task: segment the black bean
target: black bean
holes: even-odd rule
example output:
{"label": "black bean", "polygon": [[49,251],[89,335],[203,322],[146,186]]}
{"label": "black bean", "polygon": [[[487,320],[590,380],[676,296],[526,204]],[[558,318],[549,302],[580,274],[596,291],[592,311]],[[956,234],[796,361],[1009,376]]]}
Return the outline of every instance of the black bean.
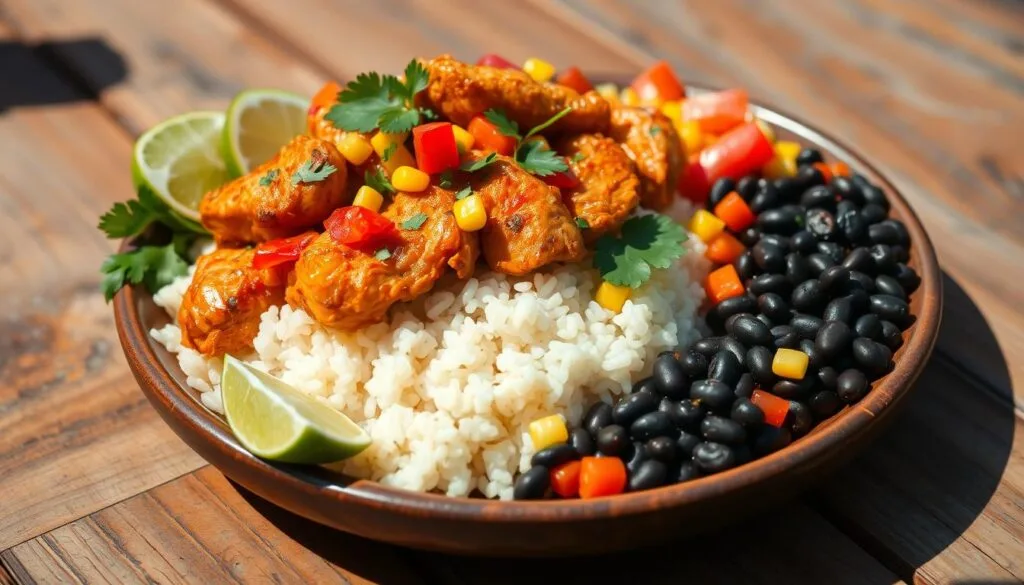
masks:
{"label": "black bean", "polygon": [[602,428],[606,427],[612,423],[612,406],[604,402],[597,402],[589,408],[583,419],[582,426],[589,432],[592,437],[597,437]]}
{"label": "black bean", "polygon": [[862,371],[872,380],[882,376],[887,372],[891,361],[892,353],[890,349],[882,344],[866,338],[856,338],[852,343],[854,359]]}
{"label": "black bean", "polygon": [[742,443],[746,440],[746,432],[741,424],[729,418],[712,415],[708,415],[701,424],[701,432],[706,440],[721,443],[732,445],[736,445]]}
{"label": "black bean", "polygon": [[[658,398],[656,386],[652,377],[648,376],[635,383],[632,388],[632,394],[643,393],[649,394],[653,397]],[[658,356],[665,355],[674,359],[675,359],[676,352],[664,352]]]}
{"label": "black bean", "polygon": [[840,407],[840,401],[836,392],[831,390],[823,390],[812,395],[808,402],[808,406],[817,419],[821,420],[829,417],[836,413]]}
{"label": "black bean", "polygon": [[785,268],[785,248],[776,245],[767,240],[763,237],[752,249],[753,255],[755,261],[761,269],[767,272],[782,272]]}
{"label": "black bean", "polygon": [[693,452],[693,461],[702,471],[714,473],[726,470],[736,465],[736,456],[734,450],[728,446],[719,443],[711,442],[704,442],[697,445]]}
{"label": "black bean", "polygon": [[854,335],[847,323],[840,321],[828,321],[819,330],[814,343],[815,349],[823,355],[825,359],[830,359],[848,351],[851,345]]}
{"label": "black bean", "polygon": [[803,282],[796,287],[793,292],[790,299],[791,305],[795,310],[812,314],[818,314],[822,311],[827,300],[826,294],[824,293],[818,280],[810,279]]}
{"label": "black bean", "polygon": [[749,314],[743,313],[733,317],[726,325],[727,332],[746,346],[758,345],[769,346],[772,342],[772,336],[769,327]]}
{"label": "black bean", "polygon": [[633,475],[643,463],[649,459],[645,444],[642,442],[637,441],[632,443],[624,453],[619,456],[625,460],[628,475]]}
{"label": "black bean", "polygon": [[686,375],[691,378],[702,378],[706,377],[708,365],[708,360],[706,356],[699,352],[693,351],[687,351],[679,360],[683,370]]}
{"label": "black bean", "polygon": [[716,411],[721,411],[727,409],[731,404],[735,397],[731,387],[720,381],[710,379],[697,381],[692,384],[690,390],[690,397],[695,400],[699,400],[701,404],[706,406],[710,409]]}
{"label": "black bean", "polygon": [[748,293],[725,299],[715,306],[714,310],[718,317],[724,322],[734,315],[741,313],[754,313],[757,309],[757,298],[751,294]]}
{"label": "black bean", "polygon": [[794,328],[788,325],[781,325],[772,328],[771,330],[773,337],[773,345],[776,349],[781,348],[795,348],[799,342],[800,336]]}
{"label": "black bean", "polygon": [[849,212],[858,210],[859,208],[857,204],[851,201],[845,200],[837,202],[836,207],[836,211],[835,215],[837,220],[839,215],[849,213]]}
{"label": "black bean", "polygon": [[901,329],[897,326],[889,321],[883,320],[881,321],[882,335],[882,341],[890,350],[894,352],[900,348],[903,344],[903,339]]}
{"label": "black bean", "polygon": [[792,235],[790,239],[790,248],[791,250],[805,255],[813,253],[816,249],[816,238],[808,230],[800,230]]}
{"label": "black bean", "polygon": [[[820,276],[824,271],[830,267],[835,266],[838,262],[834,260],[828,255],[817,252],[810,254],[807,258],[809,268],[812,276]],[[817,249],[816,244],[814,249]]]}
{"label": "black bean", "polygon": [[816,168],[809,166],[805,166],[798,169],[796,177],[794,178],[804,191],[816,185],[820,185],[825,183],[823,174]]}
{"label": "black bean", "polygon": [[807,211],[805,215],[805,223],[806,229],[810,232],[820,241],[831,242],[835,240],[837,236],[837,226],[835,218],[832,213],[825,209],[815,208]]}
{"label": "black bean", "polygon": [[[746,281],[753,278],[760,273],[760,269],[753,257],[752,249],[747,249],[735,260],[734,265],[741,280]],[[756,242],[748,244],[744,241],[744,245],[753,246]]]}
{"label": "black bean", "polygon": [[798,335],[804,339],[815,339],[819,330],[823,326],[824,321],[816,316],[798,313],[795,313],[791,319],[789,324]]}
{"label": "black bean", "polygon": [[849,269],[842,265],[837,265],[828,267],[819,275],[818,279],[822,290],[827,293],[833,293],[838,290],[849,280],[850,274]]}
{"label": "black bean", "polygon": [[897,262],[904,263],[908,262],[910,258],[909,254],[909,250],[904,246],[899,245],[891,246],[893,256]]}
{"label": "black bean", "polygon": [[867,235],[867,225],[858,210],[852,210],[837,216],[836,221],[844,240],[851,245],[855,245],[863,241]]}
{"label": "black bean", "polygon": [[632,492],[655,488],[664,485],[668,479],[668,468],[663,462],[652,459],[642,462],[630,476],[628,482],[628,490]]}
{"label": "black bean", "polygon": [[868,236],[871,242],[876,244],[899,245],[909,246],[909,237],[905,237],[906,233],[905,227],[901,231],[902,224],[897,225],[894,220],[887,219],[872,225],[868,227]]}
{"label": "black bean", "polygon": [[778,189],[774,185],[770,184],[759,190],[749,202],[749,207],[753,213],[758,214],[778,206],[781,202]]}
{"label": "black bean", "polygon": [[813,385],[813,381],[806,377],[802,380],[797,381],[791,380],[781,379],[773,385],[771,393],[788,400],[794,400],[804,398],[809,392]]}
{"label": "black bean", "polygon": [[748,287],[749,292],[757,296],[771,292],[787,297],[789,296],[792,287],[784,275],[780,274],[760,274],[752,279]]}
{"label": "black bean", "polygon": [[793,435],[798,437],[803,435],[810,431],[814,424],[814,418],[812,413],[808,407],[803,403],[798,401],[790,401],[789,417],[791,420],[790,428]]}
{"label": "black bean", "polygon": [[802,193],[801,186],[796,182],[794,178],[786,177],[781,177],[774,180],[772,183],[779,195],[780,201],[785,202],[793,202],[798,199]]}
{"label": "black bean", "polygon": [[879,205],[875,204],[868,204],[863,206],[860,212],[862,218],[868,226],[875,224],[886,219],[887,215],[886,209]]}
{"label": "black bean", "polygon": [[833,260],[834,263],[841,263],[844,257],[844,250],[839,244],[832,242],[819,241],[817,245],[818,252],[824,254]]}
{"label": "black bean", "polygon": [[596,448],[593,439],[586,429],[580,428],[575,428],[570,433],[570,445],[575,449],[579,456],[590,456],[594,454]]}
{"label": "black bean", "polygon": [[658,436],[674,436],[677,431],[669,415],[660,411],[654,411],[643,415],[636,419],[630,426],[630,435],[636,440],[645,441]]}
{"label": "black bean", "polygon": [[814,163],[824,162],[823,156],[820,151],[816,149],[808,147],[804,147],[798,154],[796,158],[796,162],[798,166],[810,165]]}
{"label": "black bean", "polygon": [[727,195],[736,189],[736,183],[732,178],[724,177],[717,180],[711,187],[708,198],[707,205],[709,209],[713,208],[716,205]]}
{"label": "black bean", "polygon": [[757,187],[758,179],[752,175],[747,175],[739,180],[736,185],[735,190],[745,201],[749,201],[757,191]]}
{"label": "black bean", "polygon": [[735,386],[734,393],[736,397],[743,398],[749,398],[752,394],[755,388],[755,384],[754,379],[751,373],[747,372],[740,377],[740,379]]}
{"label": "black bean", "polygon": [[549,468],[553,468],[572,460],[576,459],[580,456],[575,449],[567,443],[560,443],[546,448],[537,452],[531,457],[531,466],[544,466]]}
{"label": "black bean", "polygon": [[647,442],[645,447],[648,455],[652,458],[668,464],[673,462],[676,458],[677,450],[676,441],[669,437],[656,437]]}
{"label": "black bean", "polygon": [[837,200],[834,193],[825,185],[817,185],[805,191],[800,199],[800,205],[809,209],[818,208],[826,209],[831,211],[835,209]]}
{"label": "black bean", "polygon": [[855,313],[851,296],[848,295],[836,298],[829,302],[822,314],[822,318],[825,322],[834,321],[839,321],[844,323],[848,323],[852,320]]}
{"label": "black bean", "polygon": [[671,419],[678,429],[683,430],[691,430],[696,431],[707,412],[706,409],[698,403],[688,399],[684,399],[676,403],[668,412]]}
{"label": "black bean", "polygon": [[703,355],[708,359],[721,349],[722,337],[705,337],[693,343],[690,349]]}
{"label": "black bean", "polygon": [[730,417],[735,421],[745,427],[754,427],[758,426],[764,422],[764,411],[750,400],[746,398],[739,398],[734,403],[731,410]]}
{"label": "black bean", "polygon": [[740,341],[728,336],[724,336],[721,340],[720,347],[723,350],[729,351],[742,363],[745,358],[746,352],[746,348]]}
{"label": "black bean", "polygon": [[699,478],[702,474],[694,462],[684,462],[679,468],[676,480],[677,483],[681,483]]}
{"label": "black bean", "polygon": [[873,259],[877,273],[884,274],[890,274],[895,272],[897,266],[897,262],[895,256],[892,251],[892,247],[884,244],[874,244],[869,250]]}
{"label": "black bean", "polygon": [[[614,423],[626,427],[641,416],[658,409],[659,403],[659,399],[647,392],[631,394],[617,402],[613,409],[612,418]],[[670,356],[664,356],[676,363],[679,364]]]}
{"label": "black bean", "polygon": [[919,275],[911,268],[905,264],[899,263],[896,269],[892,276],[897,280],[908,296],[917,290],[921,282]]}
{"label": "black bean", "polygon": [[[849,178],[842,176],[836,176],[832,178],[829,186],[835,194],[844,199],[849,199],[857,190],[854,184]],[[858,206],[861,205],[861,201],[855,201]]]}
{"label": "black bean", "polygon": [[629,445],[629,433],[625,428],[619,425],[611,424],[601,429],[597,434],[596,439],[597,450],[606,455],[617,456],[623,453]]}
{"label": "black bean", "polygon": [[[721,350],[713,356],[709,364],[708,373],[708,378],[720,381],[731,387],[735,386],[743,372],[743,368],[741,362],[729,351],[725,350]],[[738,317],[745,317],[745,315],[737,316]]]}
{"label": "black bean", "polygon": [[882,329],[881,320],[876,314],[868,313],[858,318],[855,324],[854,330],[857,336],[871,339],[877,341],[882,341]]}
{"label": "black bean", "polygon": [[547,493],[550,483],[550,473],[548,468],[541,466],[534,466],[516,478],[513,490],[513,498],[516,500],[526,500],[543,499]]}
{"label": "black bean", "polygon": [[830,390],[835,389],[838,377],[838,371],[831,366],[826,366],[818,369],[817,376],[819,385],[825,389],[829,389]]}
{"label": "black bean", "polygon": [[892,296],[904,301],[907,301],[907,296],[903,288],[895,278],[885,274],[875,277],[875,287],[877,291],[882,294]]}
{"label": "black bean", "polygon": [[785,236],[777,234],[764,234],[762,240],[768,244],[782,248],[784,252],[789,248],[789,238]]}
{"label": "black bean", "polygon": [[754,227],[750,227],[743,230],[739,233],[738,238],[743,245],[749,248],[756,244],[760,239],[762,234],[758,228]]}
{"label": "black bean", "polygon": [[770,329],[772,327],[776,324],[767,316],[763,314],[759,313],[754,317],[764,324]]}
{"label": "black bean", "polygon": [[904,328],[912,323],[913,317],[910,312],[909,304],[905,301],[894,296],[883,294],[877,294],[870,297],[870,311],[883,319],[891,322],[902,328]]}
{"label": "black bean", "polygon": [[762,233],[776,233],[786,235],[791,235],[800,229],[800,224],[803,220],[803,209],[798,205],[783,205],[783,206],[765,211],[758,215],[757,222],[757,226],[761,229]]}
{"label": "black bean", "polygon": [[775,383],[776,377],[772,370],[773,352],[766,347],[756,346],[750,348],[746,354],[745,365],[757,383],[765,388]]}
{"label": "black bean", "polygon": [[702,442],[701,438],[697,435],[689,432],[683,431],[675,441],[676,446],[682,458],[690,458],[695,447]]}
{"label": "black bean", "polygon": [[789,445],[792,440],[791,434],[789,428],[781,427],[781,428],[768,425],[763,425],[753,441],[753,451],[757,454],[763,456],[779,450]]}
{"label": "black bean", "polygon": [[900,220],[893,218],[891,218],[883,221],[885,221],[891,224],[896,231],[898,236],[898,242],[894,245],[899,245],[909,247],[910,243],[910,235],[904,223]]}
{"label": "black bean", "polygon": [[844,403],[849,404],[857,402],[867,393],[868,387],[868,381],[864,373],[856,369],[847,369],[840,374],[837,381],[837,392],[839,397]]}
{"label": "black bean", "polygon": [[875,291],[874,279],[870,276],[862,272],[854,270],[850,274],[850,280],[844,288],[844,292],[848,294],[858,290],[871,294]]}
{"label": "black bean", "polygon": [[[660,395],[676,398],[685,397],[689,384],[689,380],[680,362],[672,355],[658,356],[654,363],[652,376],[655,388]],[[656,408],[656,402],[645,410],[632,418]],[[644,409],[648,403],[643,402]],[[617,420],[621,424],[628,424]]]}
{"label": "black bean", "polygon": [[862,197],[865,205],[879,205],[887,214],[890,207],[889,203],[883,191],[876,186],[870,184],[861,188]]}
{"label": "black bean", "polygon": [[773,321],[778,322],[788,322],[792,314],[788,305],[782,296],[776,293],[768,292],[757,297],[757,309]]}
{"label": "black bean", "polygon": [[857,271],[865,273],[872,273],[875,269],[874,259],[869,248],[865,247],[856,247],[842,260],[842,265],[851,271]]}
{"label": "black bean", "polygon": [[[824,355],[816,349],[814,340],[801,339],[797,348],[808,356],[808,369],[811,371],[815,370],[825,365],[826,359]],[[805,375],[805,379],[808,379]]]}
{"label": "black bean", "polygon": [[785,260],[785,274],[787,279],[791,285],[796,286],[812,277],[811,273],[807,260],[801,254],[793,252],[786,255]]}

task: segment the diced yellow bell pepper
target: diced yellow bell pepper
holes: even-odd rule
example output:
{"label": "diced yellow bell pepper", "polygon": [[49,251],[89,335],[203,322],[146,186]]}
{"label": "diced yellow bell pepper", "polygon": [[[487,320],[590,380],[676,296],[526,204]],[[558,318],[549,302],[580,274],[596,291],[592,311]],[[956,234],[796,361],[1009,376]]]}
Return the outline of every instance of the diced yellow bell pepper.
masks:
{"label": "diced yellow bell pepper", "polygon": [[682,100],[673,100],[671,101],[667,101],[661,104],[660,108],[661,112],[673,122],[675,126],[679,126],[683,123],[682,116]]}
{"label": "diced yellow bell pepper", "polygon": [[539,82],[544,82],[548,81],[554,76],[555,68],[551,63],[537,58],[528,58],[523,65],[523,70],[535,80]]}
{"label": "diced yellow bell pepper", "polygon": [[462,231],[469,232],[473,232],[481,229],[485,226],[487,219],[486,210],[484,205],[483,198],[476,194],[472,194],[454,203],[453,211],[457,224]]}
{"label": "diced yellow bell pepper", "polygon": [[620,103],[619,88],[613,83],[602,83],[595,86],[595,91],[613,105],[617,105]]}
{"label": "diced yellow bell pepper", "polygon": [[694,120],[685,120],[679,126],[679,133],[685,145],[686,151],[686,155],[690,156],[698,153],[704,147],[703,136],[699,123]]}
{"label": "diced yellow bell pepper", "polygon": [[778,376],[794,380],[802,380],[806,373],[809,362],[809,356],[805,353],[798,350],[785,348],[781,348],[777,350],[772,363],[772,372]]}
{"label": "diced yellow bell pepper", "polygon": [[392,172],[391,181],[396,190],[407,192],[420,192],[426,190],[430,183],[430,176],[426,173],[412,166],[400,166]]}
{"label": "diced yellow bell pepper", "polygon": [[542,450],[552,445],[568,442],[568,431],[564,419],[558,414],[548,416],[535,420],[528,425],[528,432],[536,452]]}
{"label": "diced yellow bell pepper", "polygon": [[354,132],[348,132],[337,145],[340,153],[350,163],[357,166],[362,164],[373,154],[374,149],[370,141],[361,134]]}
{"label": "diced yellow bell pepper", "polygon": [[782,160],[791,159],[795,161],[802,148],[800,144],[792,141],[779,141],[775,143],[775,151]]}
{"label": "diced yellow bell pepper", "polygon": [[367,185],[363,185],[358,190],[353,201],[353,205],[359,206],[378,213],[383,203],[383,196],[375,189]]}
{"label": "diced yellow bell pepper", "polygon": [[704,242],[708,243],[724,230],[726,223],[710,212],[704,209],[699,209],[692,216],[686,228]]}
{"label": "diced yellow bell pepper", "polygon": [[606,309],[615,313],[619,313],[627,300],[630,298],[632,291],[631,287],[620,286],[604,281],[599,286],[595,294],[594,299],[599,305]]}
{"label": "diced yellow bell pepper", "polygon": [[474,144],[474,138],[468,131],[461,127],[453,124],[452,128],[458,151],[463,154],[469,151]]}
{"label": "diced yellow bell pepper", "polygon": [[633,107],[641,105],[641,101],[635,90],[630,87],[623,88],[620,93],[620,100],[623,105]]}

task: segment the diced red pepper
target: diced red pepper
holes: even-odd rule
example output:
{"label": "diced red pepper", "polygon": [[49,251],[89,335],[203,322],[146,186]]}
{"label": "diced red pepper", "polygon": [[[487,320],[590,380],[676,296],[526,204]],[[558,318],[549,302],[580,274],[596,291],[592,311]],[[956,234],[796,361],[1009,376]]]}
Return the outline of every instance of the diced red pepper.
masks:
{"label": "diced red pepper", "polygon": [[277,239],[261,243],[256,248],[252,263],[253,268],[260,270],[282,265],[295,263],[299,258],[303,250],[317,237],[318,233],[310,231],[293,237]]}
{"label": "diced red pepper", "polygon": [[418,168],[422,171],[429,174],[437,174],[446,170],[458,167],[460,162],[460,157],[454,135],[452,124],[448,122],[435,122],[416,126],[413,130],[414,149]]}
{"label": "diced red pepper", "polygon": [[696,121],[704,133],[721,134],[744,122],[748,109],[748,97],[747,92],[741,89],[731,89],[718,92],[702,94],[689,97],[683,102],[682,113],[683,119]]}
{"label": "diced red pepper", "polygon": [[496,54],[486,54],[478,59],[476,63],[477,66],[487,66],[508,69],[520,69],[519,65],[516,65]]}
{"label": "diced red pepper", "polygon": [[584,499],[621,493],[625,490],[627,479],[627,474],[625,466],[621,459],[614,457],[584,457],[581,461],[579,496]]}
{"label": "diced red pepper", "polygon": [[580,185],[580,180],[570,169],[562,172],[558,172],[541,178],[542,180],[549,185],[553,186],[560,189],[573,189]]}
{"label": "diced red pepper", "polygon": [[756,216],[743,199],[737,192],[733,191],[725,196],[714,208],[714,215],[723,221],[729,229],[734,232],[738,233],[753,225],[757,218]]}
{"label": "diced red pepper", "polygon": [[669,64],[664,61],[659,61],[635,78],[631,86],[642,102],[656,102],[678,100],[686,96],[685,89],[676,76]]}
{"label": "diced red pepper", "polygon": [[365,249],[373,248],[390,242],[397,238],[398,232],[393,222],[373,211],[361,206],[348,206],[336,210],[325,220],[324,225],[334,241],[354,248]]}
{"label": "diced red pepper", "polygon": [[580,474],[582,465],[580,461],[570,461],[552,469],[550,473],[550,484],[553,492],[564,498],[572,498],[579,495],[580,479]]}
{"label": "diced red pepper", "polygon": [[702,150],[699,156],[700,164],[704,171],[709,185],[713,184],[722,177],[729,177],[736,180],[759,169],[770,161],[774,154],[773,146],[755,122],[747,122],[725,133],[713,144]]}
{"label": "diced red pepper", "polygon": [[485,151],[493,151],[508,156],[512,154],[516,145],[516,138],[502,134],[495,125],[490,122],[482,115],[478,115],[471,120],[468,126],[467,130],[474,138],[474,143],[475,147]]}
{"label": "diced red pepper", "polygon": [[698,155],[691,156],[689,161],[682,171],[677,185],[677,189],[682,196],[700,205],[704,204],[708,197],[710,188],[710,184],[705,171],[700,164]]}
{"label": "diced red pepper", "polygon": [[776,396],[761,390],[754,390],[750,400],[764,412],[766,424],[779,428],[783,426],[790,407],[789,401]]}
{"label": "diced red pepper", "polygon": [[581,94],[592,90],[593,86],[578,67],[572,66],[567,69],[557,77],[557,83],[570,88]]}

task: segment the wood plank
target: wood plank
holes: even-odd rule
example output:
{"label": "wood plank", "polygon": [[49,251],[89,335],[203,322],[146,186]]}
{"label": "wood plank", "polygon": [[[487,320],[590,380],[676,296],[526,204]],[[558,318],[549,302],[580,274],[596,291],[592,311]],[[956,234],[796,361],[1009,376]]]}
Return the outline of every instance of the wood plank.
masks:
{"label": "wood plank", "polygon": [[392,548],[331,530],[288,513],[239,490],[210,466],[69,524],[3,552],[3,559],[37,582],[204,583],[361,583],[417,584],[423,582]]}
{"label": "wood plank", "polygon": [[[98,292],[100,262],[114,247],[94,227],[101,212],[131,191],[128,172],[130,140],[101,109],[60,80],[29,51],[11,51],[3,70],[32,89],[20,89],[20,96],[47,95],[54,104],[42,109],[16,105],[0,115],[0,155],[6,163],[0,182],[0,292],[8,306],[0,323],[0,456],[0,550],[197,468],[202,461],[163,425],[140,392],[120,353],[111,311]],[[9,31],[0,27],[0,41],[10,40]]]}

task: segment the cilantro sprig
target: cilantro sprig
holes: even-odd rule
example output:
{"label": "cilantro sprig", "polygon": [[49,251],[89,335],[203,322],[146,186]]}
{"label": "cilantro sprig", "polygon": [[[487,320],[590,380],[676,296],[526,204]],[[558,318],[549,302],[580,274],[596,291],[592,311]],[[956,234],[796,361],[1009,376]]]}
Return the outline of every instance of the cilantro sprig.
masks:
{"label": "cilantro sprig", "polygon": [[[544,122],[530,129],[525,135],[521,134],[517,123],[507,117],[504,113],[494,109],[490,109],[484,112],[484,117],[502,134],[516,139],[516,143],[513,158],[520,167],[536,176],[543,177],[568,170],[568,166],[564,158],[548,148],[539,140],[529,140],[534,136],[555,123],[571,111],[572,107],[567,107]],[[462,168],[471,172],[485,167],[493,162],[497,158],[489,156],[490,160],[482,159],[477,160],[468,168]]]}
{"label": "cilantro sprig", "polygon": [[604,280],[614,285],[638,288],[649,280],[653,269],[662,269],[667,268],[684,253],[683,242],[687,240],[686,231],[669,217],[657,213],[631,217],[623,224],[619,237],[607,234],[598,239],[595,246],[594,264],[600,271]]}
{"label": "cilantro sprig", "polygon": [[364,174],[364,184],[384,195],[397,192],[395,188],[390,182],[383,170],[378,168],[375,172],[368,170]]}
{"label": "cilantro sprig", "polygon": [[428,86],[429,74],[420,62],[414,59],[405,68],[403,81],[393,75],[381,75],[375,72],[360,74],[339,93],[337,104],[324,116],[338,128],[349,131],[368,132],[378,129],[387,133],[400,133],[409,131],[423,119],[429,119],[436,115],[414,105],[414,96]]}

